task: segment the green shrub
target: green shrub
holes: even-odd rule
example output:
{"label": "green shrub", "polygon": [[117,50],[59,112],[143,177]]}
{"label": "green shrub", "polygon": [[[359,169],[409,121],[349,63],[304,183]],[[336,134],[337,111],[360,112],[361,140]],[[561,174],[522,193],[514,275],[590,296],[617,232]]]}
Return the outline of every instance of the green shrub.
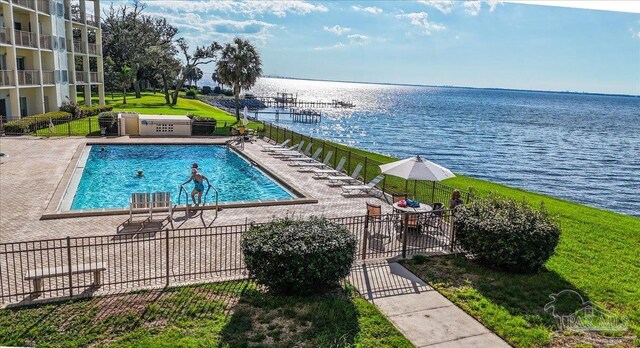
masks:
{"label": "green shrub", "polygon": [[223,92],[221,88],[222,87],[217,86],[215,88],[214,86],[213,93],[214,94],[222,94]]}
{"label": "green shrub", "polygon": [[97,115],[103,112],[111,111],[113,108],[113,106],[105,105],[97,105],[99,106],[95,106],[89,107],[83,106],[79,107],[76,109],[75,118],[81,118],[93,116]]}
{"label": "green shrub", "polygon": [[234,95],[232,90],[230,89],[224,89],[223,92],[224,95],[227,96],[232,96]]}
{"label": "green shrub", "polygon": [[203,95],[208,95],[212,93],[212,88],[209,86],[203,86],[201,91]]}
{"label": "green shrub", "polygon": [[353,262],[357,244],[355,236],[349,232],[346,228],[322,218],[313,217],[308,220],[302,221],[286,219],[281,219],[265,224],[254,226],[242,235],[241,246],[248,269],[257,282],[266,286],[275,293],[292,294],[308,294],[320,292],[330,289],[338,285],[340,280],[348,275]]}
{"label": "green shrub", "polygon": [[194,98],[197,94],[196,90],[192,89],[189,89],[186,93],[185,95],[189,97]]}
{"label": "green shrub", "polygon": [[71,120],[72,116],[70,113],[58,111],[57,112],[53,112],[25,117],[15,121],[7,122],[4,126],[4,130],[6,134],[27,134],[49,127],[50,121],[59,120]]}
{"label": "green shrub", "polygon": [[186,116],[190,118],[192,121],[191,131],[191,135],[214,135],[216,129],[217,123],[215,119],[211,117],[200,116],[193,114],[187,114]]}
{"label": "green shrub", "polygon": [[101,128],[106,128],[106,132],[112,134],[118,132],[117,128],[118,112],[107,111],[105,112],[101,112],[98,116],[98,122]]}
{"label": "green shrub", "polygon": [[533,209],[525,203],[496,197],[475,200],[458,214],[455,221],[456,237],[463,248],[474,256],[477,261],[490,267],[514,272],[527,273],[538,272],[553,253],[559,241],[560,230],[555,220],[547,214],[543,207],[539,211]]}

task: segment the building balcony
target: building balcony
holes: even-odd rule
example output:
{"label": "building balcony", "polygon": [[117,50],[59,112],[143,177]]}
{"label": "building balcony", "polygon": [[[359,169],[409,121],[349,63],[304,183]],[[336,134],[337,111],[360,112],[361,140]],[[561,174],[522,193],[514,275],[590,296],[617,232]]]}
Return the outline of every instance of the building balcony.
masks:
{"label": "building balcony", "polygon": [[37,70],[18,70],[18,85],[39,85],[40,83],[40,72]]}
{"label": "building balcony", "polygon": [[72,44],[73,45],[75,54],[76,53],[86,53],[86,51],[82,42],[80,41],[73,41],[69,40],[68,45],[70,48]]}
{"label": "building balcony", "polygon": [[40,48],[43,49],[53,50],[53,40],[52,36],[46,35],[40,35]]}
{"label": "building balcony", "polygon": [[71,19],[75,22],[79,23],[83,23],[94,27],[98,27],[98,24],[99,18],[97,18],[93,15],[85,13],[72,13],[71,15]]}
{"label": "building balcony", "polygon": [[37,48],[37,41],[36,34],[34,33],[29,32],[20,30],[15,30],[15,45],[20,46]]}
{"label": "building balcony", "polygon": [[5,27],[0,27],[0,43],[4,43],[9,44],[11,43],[9,29]]}
{"label": "building balcony", "polygon": [[0,86],[13,86],[14,84],[13,80],[14,72],[13,70],[0,70]]}
{"label": "building balcony", "polygon": [[13,4],[17,5],[34,10],[35,8],[34,1],[32,0],[13,0]]}
{"label": "building balcony", "polygon": [[101,78],[100,79],[100,74],[97,72],[90,72],[89,75],[91,83],[101,83],[103,82]]}
{"label": "building balcony", "polygon": [[48,0],[37,0],[37,3],[38,11],[41,12],[48,14],[52,14],[53,10],[52,9],[52,2]]}
{"label": "building balcony", "polygon": [[55,84],[55,76],[54,71],[42,71],[42,76],[43,84],[47,85],[47,84],[51,85]]}
{"label": "building balcony", "polygon": [[100,49],[99,48],[97,44],[93,43],[88,43],[88,53],[92,55],[101,55]]}
{"label": "building balcony", "polygon": [[88,77],[86,72],[82,71],[76,71],[75,74],[75,83],[78,84],[83,84],[88,82]]}

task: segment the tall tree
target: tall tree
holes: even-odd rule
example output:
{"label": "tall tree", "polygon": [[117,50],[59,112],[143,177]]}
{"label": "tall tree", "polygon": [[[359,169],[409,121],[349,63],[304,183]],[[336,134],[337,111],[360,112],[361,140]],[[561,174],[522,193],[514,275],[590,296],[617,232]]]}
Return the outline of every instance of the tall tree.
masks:
{"label": "tall tree", "polygon": [[242,89],[249,89],[254,86],[258,78],[262,75],[261,59],[257,49],[249,41],[239,38],[235,38],[232,43],[226,43],[222,50],[221,57],[218,61],[216,71],[221,82],[231,86],[234,94],[235,100],[236,118],[240,121],[239,104],[239,96]]}
{"label": "tall tree", "polygon": [[150,56],[149,51],[154,47],[169,49],[173,44],[174,37],[177,32],[177,28],[173,27],[163,18],[156,18],[142,14],[145,7],[139,0],[134,0],[131,7],[123,6],[116,8],[112,5],[104,18],[102,25],[103,35],[103,52],[105,57],[110,57],[117,66],[127,65],[132,69],[134,76],[133,86],[136,91],[136,97],[141,97],[138,78],[143,78],[147,72],[141,71],[149,66]]}
{"label": "tall tree", "polygon": [[172,95],[172,105],[176,104],[179,96],[179,92],[191,73],[197,66],[207,64],[215,61],[217,53],[222,47],[215,41],[208,46],[197,46],[193,53],[189,53],[189,46],[184,38],[179,38],[177,41],[178,50],[183,54],[184,60],[184,67],[180,76],[177,82],[176,87]]}
{"label": "tall tree", "polygon": [[197,89],[197,81],[201,80],[203,76],[203,72],[200,68],[196,67],[197,68],[192,69],[190,73],[188,75],[188,79],[190,82],[190,84],[193,83]]}
{"label": "tall tree", "polygon": [[119,84],[123,91],[123,103],[121,104],[126,104],[126,98],[127,90],[131,85],[133,82],[135,78],[133,71],[130,67],[125,65],[121,69],[118,73],[118,78]]}

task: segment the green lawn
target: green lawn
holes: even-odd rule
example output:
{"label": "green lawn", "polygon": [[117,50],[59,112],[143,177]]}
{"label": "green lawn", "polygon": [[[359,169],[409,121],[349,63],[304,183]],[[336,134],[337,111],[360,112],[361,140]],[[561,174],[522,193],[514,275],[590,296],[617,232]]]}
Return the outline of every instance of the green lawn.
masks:
{"label": "green lawn", "polygon": [[251,282],[232,282],[148,291],[55,304],[0,310],[0,345],[54,347],[110,346],[115,347],[358,347],[414,347],[372,304],[354,294],[353,290],[340,290],[330,295],[310,297],[279,297],[260,292]]}
{"label": "green lawn", "polygon": [[[165,104],[165,100],[162,93],[143,92],[141,98],[136,99],[134,93],[127,93],[127,104],[122,104],[122,92],[114,94],[114,99],[111,99],[111,94],[107,92],[106,104],[114,106],[114,111],[128,111],[142,114],[163,115],[180,115],[193,114],[205,117],[210,117],[216,119],[217,123],[217,128],[214,135],[229,135],[229,128],[236,125],[236,117],[224,111],[195,99],[189,99],[179,98],[176,105],[169,105]],[[62,136],[69,135],[69,126],[71,127],[70,134],[76,136],[99,135],[99,127],[96,117],[92,117],[90,121],[83,119],[73,120],[70,125],[66,123],[58,125],[56,125],[53,134],[48,128],[37,131],[34,135],[43,136]],[[250,122],[248,128],[255,129],[259,128],[262,124],[254,122]],[[78,103],[83,104],[84,100],[79,98]],[[92,97],[93,102],[97,104],[98,100]]]}
{"label": "green lawn", "polygon": [[[542,346],[549,342],[553,329],[551,317],[540,311],[549,300],[548,295],[567,289],[578,290],[584,298],[605,309],[621,313],[628,318],[632,334],[636,336],[640,335],[640,219],[506,186],[459,175],[442,183],[463,190],[472,190],[478,197],[492,193],[525,201],[538,208],[542,202],[550,213],[558,217],[562,233],[555,255],[547,262],[545,272],[530,277],[492,271],[469,262],[447,262],[446,269],[454,279],[444,278],[448,291],[442,291],[446,296],[510,342],[519,346]],[[337,151],[339,158],[351,152],[350,170],[363,161],[364,156],[369,158],[366,179],[370,180],[379,173],[378,163],[387,163],[397,159],[391,157],[314,139],[314,148],[324,146]],[[405,193],[405,180],[386,178],[386,190]],[[419,200],[430,202],[432,195],[427,184],[417,187],[417,196]],[[434,278],[431,273],[417,272],[427,280],[435,282],[434,286],[441,289],[440,278]],[[286,138],[291,138],[291,132],[277,131],[270,133],[281,142]],[[292,144],[299,142],[302,138],[294,132]],[[448,201],[444,196],[436,194],[436,201]],[[269,136],[270,126],[265,129]],[[301,137],[308,142],[309,137]],[[408,192],[412,193],[411,183]]]}

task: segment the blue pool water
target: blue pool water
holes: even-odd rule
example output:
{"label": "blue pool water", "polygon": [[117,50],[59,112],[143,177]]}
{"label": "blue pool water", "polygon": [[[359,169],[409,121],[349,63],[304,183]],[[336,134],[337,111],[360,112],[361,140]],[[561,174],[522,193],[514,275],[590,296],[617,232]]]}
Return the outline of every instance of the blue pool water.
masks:
{"label": "blue pool water", "polygon": [[[228,202],[285,199],[294,198],[291,194],[278,184],[226,146],[206,145],[109,145],[104,147],[105,151],[100,151],[100,146],[92,146],[79,184],[70,209],[77,210],[128,207],[131,192],[172,191],[172,201],[178,203],[179,185],[189,179],[191,164],[197,162],[202,172],[220,192],[219,202]],[[206,202],[214,202],[215,195],[211,189]],[[137,177],[137,169],[143,170],[144,174],[142,178]],[[186,186],[190,194],[193,187],[193,182]],[[180,203],[185,204],[184,195]]]}

